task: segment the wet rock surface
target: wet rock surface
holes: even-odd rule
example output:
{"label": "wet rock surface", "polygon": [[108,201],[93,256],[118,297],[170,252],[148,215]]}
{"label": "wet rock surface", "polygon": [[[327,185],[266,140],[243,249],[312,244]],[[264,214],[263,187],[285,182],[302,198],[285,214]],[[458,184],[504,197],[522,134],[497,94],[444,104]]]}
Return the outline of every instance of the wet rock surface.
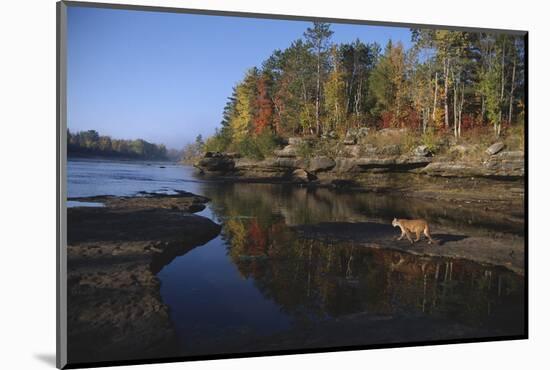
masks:
{"label": "wet rock surface", "polygon": [[76,198],[72,200],[103,202],[107,207],[76,207],[67,209],[68,231],[67,262],[68,270],[68,323],[69,363],[138,359],[174,355],[177,348],[177,339],[171,323],[167,306],[162,302],[159,291],[159,282],[155,274],[175,257],[207,242],[219,234],[220,226],[206,218],[191,214],[203,208],[208,199],[183,192],[175,195],[145,194],[135,197],[118,197],[108,196],[85,198]]}

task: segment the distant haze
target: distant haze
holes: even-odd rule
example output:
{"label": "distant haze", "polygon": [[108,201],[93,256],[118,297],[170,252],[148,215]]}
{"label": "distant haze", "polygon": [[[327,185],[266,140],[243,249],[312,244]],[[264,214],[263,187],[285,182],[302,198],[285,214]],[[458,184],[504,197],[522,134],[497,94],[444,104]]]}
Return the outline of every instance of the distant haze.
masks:
{"label": "distant haze", "polygon": [[[224,105],[235,84],[243,78],[246,69],[259,65],[276,49],[285,49],[294,40],[300,38],[311,22],[259,19],[90,8],[69,6],[68,11],[68,126],[71,131],[96,130],[101,134],[123,139],[141,139],[179,149],[200,134],[206,137],[212,134],[220,122]],[[402,42],[406,48],[410,46],[410,31],[406,28],[333,24],[333,42],[351,42],[358,38],[364,42],[377,42],[383,47],[389,39]]]}

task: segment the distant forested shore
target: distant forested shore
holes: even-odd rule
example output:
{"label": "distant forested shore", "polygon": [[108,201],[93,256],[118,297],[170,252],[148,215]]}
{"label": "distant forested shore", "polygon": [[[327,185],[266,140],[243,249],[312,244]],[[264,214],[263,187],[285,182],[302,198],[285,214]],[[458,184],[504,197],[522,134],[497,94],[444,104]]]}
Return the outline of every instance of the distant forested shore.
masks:
{"label": "distant forested shore", "polygon": [[178,153],[167,149],[164,144],[156,144],[148,142],[142,139],[131,140],[119,139],[114,139],[109,136],[101,135],[96,131],[92,130],[77,132],[67,131],[67,150],[68,156],[102,157],[107,158],[133,159],[138,160],[178,160]]}

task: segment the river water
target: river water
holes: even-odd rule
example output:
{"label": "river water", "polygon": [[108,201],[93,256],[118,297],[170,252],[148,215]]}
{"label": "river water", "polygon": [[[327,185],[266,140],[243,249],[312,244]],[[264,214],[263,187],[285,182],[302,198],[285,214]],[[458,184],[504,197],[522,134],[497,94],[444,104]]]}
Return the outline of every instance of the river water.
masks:
{"label": "river water", "polygon": [[[206,209],[199,214],[223,225],[222,233],[214,239],[175,259],[157,274],[161,282],[161,297],[170,309],[170,315],[180,341],[181,355],[188,355],[323,346],[392,343],[432,339],[453,339],[521,335],[524,331],[524,279],[502,267],[479,264],[468,260],[418,256],[400,252],[362,247],[351,238],[348,242],[324,237],[306,237],[298,231],[305,225],[359,225],[366,222],[389,223],[393,217],[426,217],[440,225],[468,235],[489,235],[504,229],[517,234],[522,234],[522,225],[509,225],[505,219],[489,218],[482,213],[450,208],[442,209],[432,202],[405,201],[400,197],[388,195],[339,193],[325,189],[310,189],[286,185],[254,184],[225,184],[197,179],[192,167],[172,164],[83,160],[69,160],[68,165],[68,197],[81,197],[99,195],[133,195],[141,191],[156,192],[188,191],[209,197],[211,201]],[[350,331],[346,326],[357,327],[358,319],[367,322],[376,334]],[[329,333],[335,339],[331,341],[321,338]],[[89,206],[70,201],[69,206]],[[424,336],[416,332],[419,325]]]}

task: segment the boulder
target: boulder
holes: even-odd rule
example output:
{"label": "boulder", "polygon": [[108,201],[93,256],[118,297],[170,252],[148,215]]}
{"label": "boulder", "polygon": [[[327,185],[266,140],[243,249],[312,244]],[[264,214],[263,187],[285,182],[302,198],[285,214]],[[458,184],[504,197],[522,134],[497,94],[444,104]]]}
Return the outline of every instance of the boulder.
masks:
{"label": "boulder", "polygon": [[496,142],[498,143],[495,143],[486,149],[486,153],[489,155],[494,155],[500,152],[504,147],[504,143],[500,142]]}
{"label": "boulder", "polygon": [[348,131],[343,142],[344,145],[355,145],[357,141],[356,139],[356,135],[353,132],[349,131]]}
{"label": "boulder", "polygon": [[345,173],[356,172],[360,169],[357,167],[357,163],[358,159],[354,158],[336,158],[336,165],[334,169],[335,172],[344,174]]}
{"label": "boulder", "polygon": [[305,170],[303,169],[297,169],[293,171],[291,176],[293,181],[302,183],[306,183],[312,181],[316,179],[316,177]]}
{"label": "boulder", "polygon": [[291,168],[289,169],[303,167],[304,165],[304,160],[302,159],[283,157],[279,158],[277,158],[273,161],[273,165],[274,167],[285,168]]}
{"label": "boulder", "polygon": [[367,137],[369,132],[369,128],[367,127],[362,127],[357,130],[357,136],[358,138],[362,138]]}
{"label": "boulder", "polygon": [[221,155],[221,153],[214,153],[207,158],[206,153],[204,158],[203,158],[194,165],[202,171],[211,172],[229,172],[233,170],[235,166],[235,163],[233,159],[226,156]]}
{"label": "boulder", "polygon": [[303,138],[297,137],[289,137],[288,140],[288,144],[291,145],[299,145],[305,142]]}
{"label": "boulder", "polygon": [[363,148],[359,145],[346,145],[339,151],[339,155],[341,155],[345,157],[351,157],[356,158],[361,156],[363,152]]}
{"label": "boulder", "polygon": [[400,153],[400,149],[399,145],[394,144],[392,145],[388,145],[384,146],[377,151],[378,154],[389,155],[399,155]]}
{"label": "boulder", "polygon": [[345,144],[343,145],[354,145],[358,142],[357,141],[353,136],[346,135],[346,136],[343,143]]}
{"label": "boulder", "polygon": [[315,157],[310,160],[310,163],[308,169],[312,172],[318,172],[331,170],[335,165],[336,164],[334,160],[326,156],[318,156],[320,157]]}
{"label": "boulder", "polygon": [[279,157],[296,157],[297,155],[297,151],[295,146],[293,145],[295,144],[292,144],[285,146],[283,149],[274,151],[274,154]]}
{"label": "boulder", "polygon": [[413,154],[416,156],[425,157],[430,156],[433,154],[429,148],[425,145],[420,145],[413,150]]}

